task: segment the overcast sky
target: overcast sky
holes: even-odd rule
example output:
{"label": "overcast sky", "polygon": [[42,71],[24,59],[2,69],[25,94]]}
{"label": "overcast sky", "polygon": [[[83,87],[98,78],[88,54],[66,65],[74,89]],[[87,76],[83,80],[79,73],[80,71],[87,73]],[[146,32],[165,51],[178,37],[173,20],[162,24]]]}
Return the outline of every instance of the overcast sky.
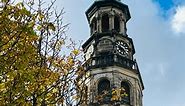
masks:
{"label": "overcast sky", "polygon": [[[144,106],[185,106],[185,0],[122,0],[122,2],[128,5],[130,10],[131,16],[131,20],[127,23],[128,29],[128,35],[133,39],[136,51],[136,55],[135,56],[137,59],[144,83],[145,87],[144,94]],[[58,9],[64,7],[66,12],[64,18],[67,23],[71,23],[67,34],[76,40],[87,40],[90,35],[89,33],[89,29],[86,17],[85,12],[90,5],[95,1],[93,0],[57,0]]]}

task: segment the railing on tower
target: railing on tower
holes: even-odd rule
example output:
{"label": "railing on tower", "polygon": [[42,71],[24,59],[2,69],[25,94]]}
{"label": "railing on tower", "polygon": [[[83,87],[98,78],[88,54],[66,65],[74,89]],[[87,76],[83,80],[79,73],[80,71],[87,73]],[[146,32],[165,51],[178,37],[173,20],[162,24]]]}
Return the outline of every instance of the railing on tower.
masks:
{"label": "railing on tower", "polygon": [[135,61],[129,59],[119,55],[115,54],[105,54],[107,55],[96,56],[98,57],[93,57],[86,61],[86,63],[84,64],[87,70],[89,69],[96,68],[101,68],[109,66],[114,66],[114,65],[129,69],[133,70],[137,70],[137,65]]}

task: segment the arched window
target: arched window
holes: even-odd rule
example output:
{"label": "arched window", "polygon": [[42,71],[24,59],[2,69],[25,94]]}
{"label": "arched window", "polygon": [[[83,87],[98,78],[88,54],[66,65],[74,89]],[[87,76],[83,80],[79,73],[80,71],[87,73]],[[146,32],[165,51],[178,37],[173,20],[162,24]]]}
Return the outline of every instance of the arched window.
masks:
{"label": "arched window", "polygon": [[102,17],[102,22],[101,20],[102,24],[101,26],[102,28],[102,32],[108,31],[109,29],[109,18],[108,14],[104,14]]}
{"label": "arched window", "polygon": [[115,16],[114,19],[114,28],[118,33],[120,30],[120,20],[118,16]]}
{"label": "arched window", "polygon": [[106,79],[102,79],[104,80],[100,80],[100,82],[98,84],[98,94],[100,95],[104,93],[105,91],[109,91],[110,89],[110,81]]}
{"label": "arched window", "polygon": [[130,104],[130,88],[127,82],[123,81],[121,83],[121,100],[122,98],[121,103],[124,104]]}
{"label": "arched window", "polygon": [[97,31],[97,21],[95,17],[92,21],[91,26],[91,33],[95,33],[93,32]]}

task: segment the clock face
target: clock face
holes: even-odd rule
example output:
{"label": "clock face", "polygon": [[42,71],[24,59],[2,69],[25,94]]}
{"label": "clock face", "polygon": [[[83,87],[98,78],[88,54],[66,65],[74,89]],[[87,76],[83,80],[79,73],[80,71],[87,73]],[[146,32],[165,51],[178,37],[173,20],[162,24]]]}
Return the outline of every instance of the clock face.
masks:
{"label": "clock face", "polygon": [[116,49],[120,55],[125,56],[129,56],[129,48],[127,44],[128,43],[126,43],[122,41],[116,41]]}

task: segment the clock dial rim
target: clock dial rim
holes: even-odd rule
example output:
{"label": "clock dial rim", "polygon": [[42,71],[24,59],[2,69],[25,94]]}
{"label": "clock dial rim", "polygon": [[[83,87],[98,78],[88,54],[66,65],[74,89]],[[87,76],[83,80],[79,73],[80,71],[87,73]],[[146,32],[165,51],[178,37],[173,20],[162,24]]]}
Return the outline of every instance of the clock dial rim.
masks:
{"label": "clock dial rim", "polygon": [[128,44],[123,41],[118,40],[117,42],[116,40],[116,50],[119,54],[123,56],[127,56],[128,58],[129,54],[129,48]]}

